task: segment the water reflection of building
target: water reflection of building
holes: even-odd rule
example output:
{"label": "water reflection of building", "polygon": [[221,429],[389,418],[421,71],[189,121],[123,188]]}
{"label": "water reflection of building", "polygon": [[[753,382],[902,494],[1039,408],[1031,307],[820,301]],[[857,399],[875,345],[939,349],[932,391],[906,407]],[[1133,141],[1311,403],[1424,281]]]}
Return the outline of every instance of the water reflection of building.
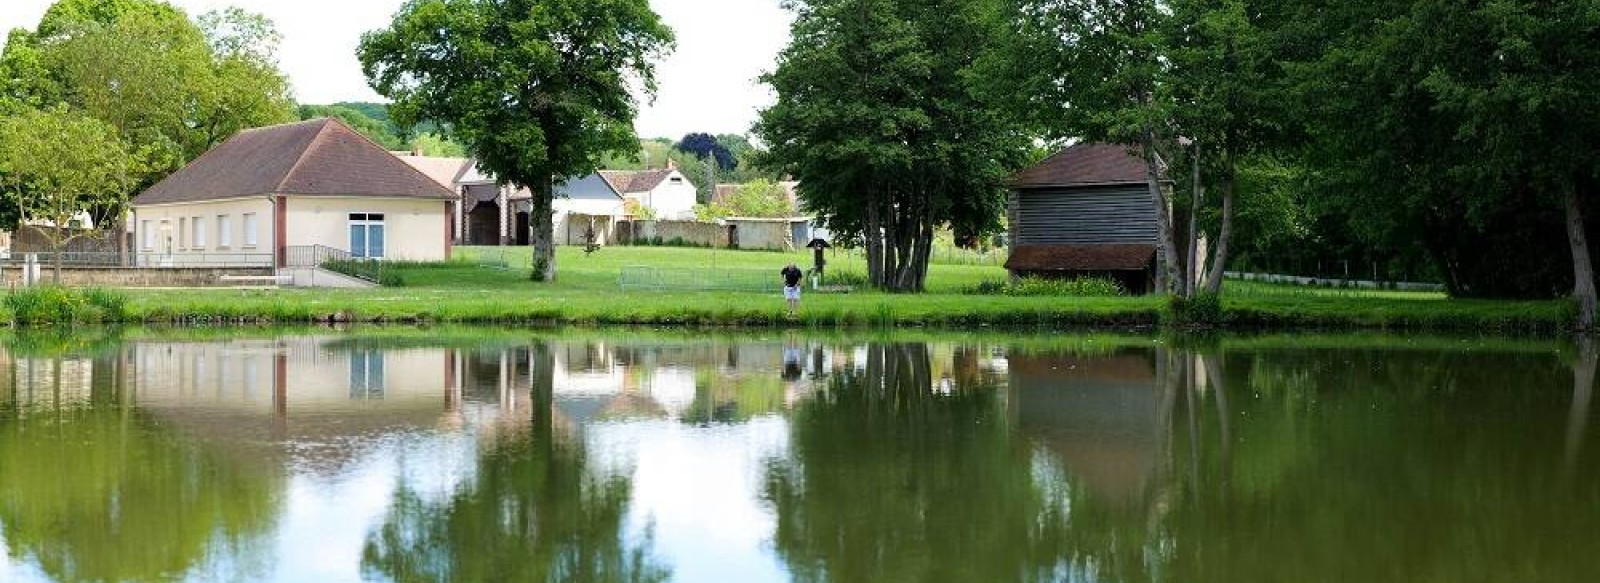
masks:
{"label": "water reflection of building", "polygon": [[1010,411],[1018,427],[1057,458],[1075,482],[1081,484],[1093,498],[1121,506],[1138,503],[1153,485],[1160,468],[1172,393],[1158,369],[1159,352],[1148,350],[1126,350],[1104,355],[1034,354],[1012,355],[1007,362],[1011,392]]}

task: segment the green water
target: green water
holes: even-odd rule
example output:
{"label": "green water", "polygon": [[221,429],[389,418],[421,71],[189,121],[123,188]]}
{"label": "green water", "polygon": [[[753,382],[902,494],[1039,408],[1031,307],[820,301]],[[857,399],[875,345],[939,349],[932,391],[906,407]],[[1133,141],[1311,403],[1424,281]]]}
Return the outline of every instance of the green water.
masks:
{"label": "green water", "polygon": [[0,581],[759,581],[1581,582],[1600,578],[1600,421],[1592,401],[1596,348],[1564,342],[1360,337],[1163,338],[1114,336],[717,334],[628,331],[537,332],[457,328],[265,333],[130,332],[10,337],[0,356]]}

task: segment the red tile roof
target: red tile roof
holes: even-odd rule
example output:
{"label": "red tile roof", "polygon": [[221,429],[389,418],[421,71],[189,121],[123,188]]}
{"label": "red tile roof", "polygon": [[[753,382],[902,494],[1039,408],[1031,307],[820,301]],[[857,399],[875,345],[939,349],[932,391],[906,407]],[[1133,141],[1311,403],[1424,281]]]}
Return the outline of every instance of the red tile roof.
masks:
{"label": "red tile roof", "polygon": [[1094,185],[1128,183],[1142,183],[1146,181],[1145,163],[1129,146],[1099,143],[1080,143],[1069,147],[1047,158],[1037,165],[1019,172],[1012,177],[1013,187],[1068,186]]}
{"label": "red tile roof", "polygon": [[655,170],[631,171],[603,170],[598,173],[618,192],[624,194],[646,192],[653,190],[669,177],[674,170],[670,169],[657,169]]}
{"label": "red tile roof", "polygon": [[314,196],[361,196],[448,199],[455,197],[452,191],[336,119],[320,119],[242,131],[140,194],[133,202],[140,205],[201,201],[252,195],[278,194]]}
{"label": "red tile roof", "polygon": [[1153,262],[1157,248],[1149,244],[1105,244],[1101,245],[1039,245],[1014,247],[1005,265],[1006,269],[1022,271],[1130,271],[1147,269]]}

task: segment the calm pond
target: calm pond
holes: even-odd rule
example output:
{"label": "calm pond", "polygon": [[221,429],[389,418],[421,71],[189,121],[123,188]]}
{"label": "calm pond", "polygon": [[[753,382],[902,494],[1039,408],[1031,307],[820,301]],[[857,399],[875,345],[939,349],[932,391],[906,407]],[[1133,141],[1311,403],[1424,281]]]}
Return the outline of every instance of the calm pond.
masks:
{"label": "calm pond", "polygon": [[1551,341],[1300,336],[1199,338],[1113,336],[705,334],[615,330],[543,332],[464,328],[379,330],[262,332],[142,331],[6,338],[0,358],[0,581],[662,581],[1489,582],[1595,581],[1600,567],[1600,445],[1592,397],[1595,348]]}

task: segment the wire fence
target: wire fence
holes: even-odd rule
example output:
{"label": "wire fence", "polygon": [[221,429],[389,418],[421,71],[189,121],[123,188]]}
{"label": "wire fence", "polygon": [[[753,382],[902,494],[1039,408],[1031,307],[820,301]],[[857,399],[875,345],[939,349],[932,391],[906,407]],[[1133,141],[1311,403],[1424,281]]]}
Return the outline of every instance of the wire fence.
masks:
{"label": "wire fence", "polygon": [[755,291],[776,290],[779,282],[776,270],[735,270],[700,268],[673,268],[645,266],[626,266],[621,269],[619,280],[621,289],[625,291],[650,291],[654,290],[693,291]]}

